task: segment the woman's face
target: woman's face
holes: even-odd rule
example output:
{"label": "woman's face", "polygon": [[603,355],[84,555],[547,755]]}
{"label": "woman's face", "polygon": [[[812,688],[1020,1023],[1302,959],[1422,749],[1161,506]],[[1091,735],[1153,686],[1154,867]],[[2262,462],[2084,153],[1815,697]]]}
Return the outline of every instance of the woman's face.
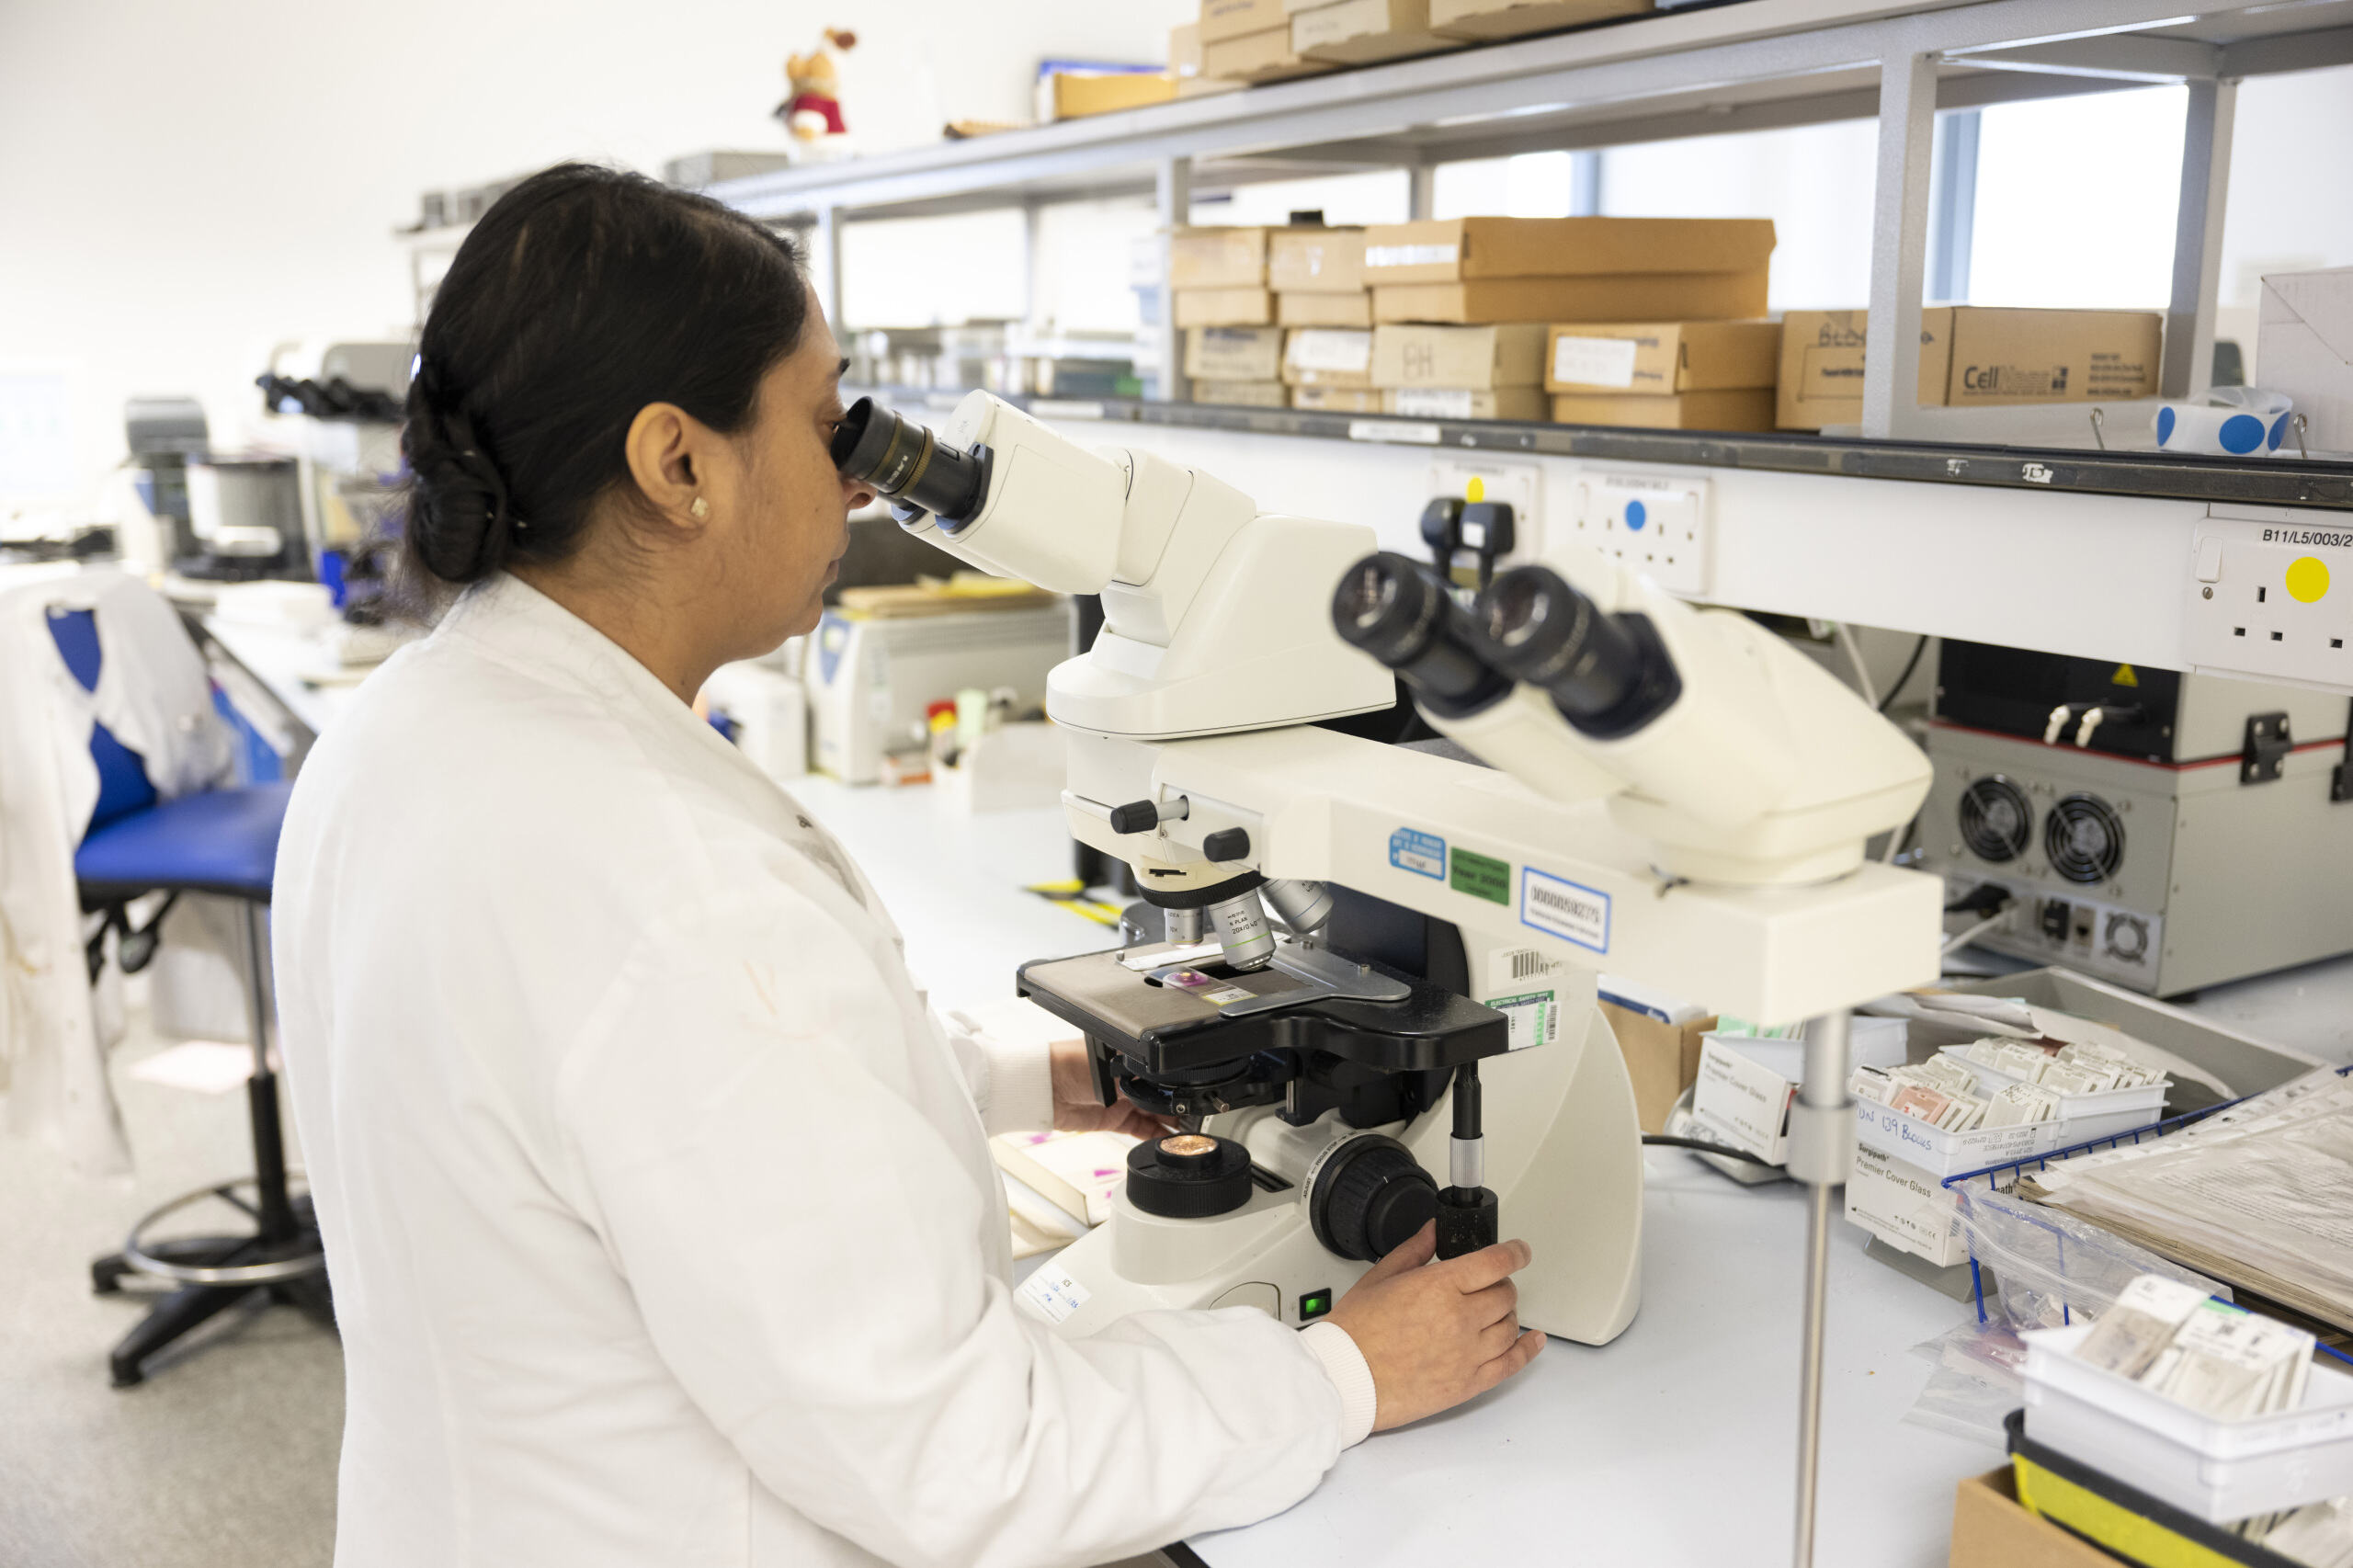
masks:
{"label": "woman's face", "polygon": [[769,371],[761,383],[753,426],[729,443],[741,459],[716,503],[724,509],[714,519],[725,531],[723,580],[758,653],[814,628],[822,613],[824,591],[833,580],[847,541],[847,514],[875,499],[871,487],[840,478],[830,455],[830,438],[844,415],[838,383],[846,365],[813,290],[801,347]]}

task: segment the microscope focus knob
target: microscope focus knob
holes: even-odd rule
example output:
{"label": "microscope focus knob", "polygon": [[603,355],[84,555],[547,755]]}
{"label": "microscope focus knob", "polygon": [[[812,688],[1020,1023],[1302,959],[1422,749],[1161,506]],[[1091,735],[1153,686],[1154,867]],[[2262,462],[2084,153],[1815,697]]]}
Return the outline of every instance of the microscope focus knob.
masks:
{"label": "microscope focus knob", "polygon": [[1253,1189],[1250,1154],[1239,1142],[1199,1133],[1178,1133],[1140,1143],[1129,1153],[1125,1194],[1133,1206],[1148,1214],[1173,1219],[1206,1219],[1245,1207]]}
{"label": "microscope focus knob", "polygon": [[1367,1133],[1336,1145],[1310,1173],[1308,1202],[1311,1222],[1319,1243],[1339,1256],[1370,1262],[1377,1260],[1415,1235],[1438,1211],[1438,1184],[1402,1143],[1384,1135]]}

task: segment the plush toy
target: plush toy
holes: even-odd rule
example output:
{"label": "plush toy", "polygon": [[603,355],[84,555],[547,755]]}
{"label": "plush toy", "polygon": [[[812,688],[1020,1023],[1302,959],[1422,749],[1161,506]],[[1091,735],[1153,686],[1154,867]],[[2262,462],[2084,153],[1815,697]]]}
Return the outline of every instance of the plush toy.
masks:
{"label": "plush toy", "polygon": [[851,145],[838,99],[840,54],[856,47],[855,32],[827,28],[818,48],[808,54],[790,56],[785,68],[790,90],[789,97],[774,111],[774,117],[785,125],[790,134],[789,152],[799,161],[822,161],[847,156]]}

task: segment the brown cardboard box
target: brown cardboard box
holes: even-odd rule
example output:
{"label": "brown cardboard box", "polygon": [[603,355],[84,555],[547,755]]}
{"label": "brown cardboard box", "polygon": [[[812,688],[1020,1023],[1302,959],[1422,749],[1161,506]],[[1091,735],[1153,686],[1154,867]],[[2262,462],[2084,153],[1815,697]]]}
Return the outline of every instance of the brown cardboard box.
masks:
{"label": "brown cardboard box", "polygon": [[1472,326],[1383,324],[1372,330],[1371,384],[1386,388],[1454,388],[1538,387],[1542,379],[1542,350],[1548,328],[1539,322]]}
{"label": "brown cardboard box", "polygon": [[1632,1083],[1641,1129],[1646,1132],[1664,1132],[1666,1117],[1682,1093],[1695,1083],[1704,1032],[1716,1025],[1713,1017],[1679,1025],[1603,1000],[1599,1006],[1611,1027]]}
{"label": "brown cardboard box", "polygon": [[1267,30],[1204,42],[1202,72],[1206,76],[1238,80],[1254,84],[1277,81],[1330,71],[1334,66],[1299,55],[1292,46],[1290,27],[1287,21]]}
{"label": "brown cardboard box", "polygon": [[1743,273],[1635,274],[1480,279],[1467,282],[1380,285],[1373,290],[1374,321],[1486,324],[1530,321],[1579,321],[1736,320],[1763,316],[1768,305],[1768,274],[1763,268]]}
{"label": "brown cardboard box", "polygon": [[1533,385],[1477,389],[1455,387],[1416,387],[1382,389],[1382,411],[1386,415],[1429,419],[1463,419],[1543,422],[1546,410],[1545,395],[1540,388]]}
{"label": "brown cardboard box", "polygon": [[1176,229],[1170,237],[1169,284],[1175,290],[1257,288],[1265,286],[1267,271],[1267,230],[1256,227],[1195,227]]}
{"label": "brown cardboard box", "polygon": [[1200,42],[1205,46],[1211,42],[1265,31],[1288,23],[1287,0],[1203,0],[1196,26]]}
{"label": "brown cardboard box", "polygon": [[1278,381],[1204,381],[1193,382],[1191,401],[1197,403],[1281,408],[1287,406],[1287,389]]}
{"label": "brown cardboard box", "polygon": [[1431,0],[1431,25],[1435,30],[1469,40],[1487,40],[1518,37],[1651,11],[1653,0]]}
{"label": "brown cardboard box", "polygon": [[2118,1559],[2059,1526],[2028,1510],[2017,1499],[2014,1469],[2006,1463],[2002,1468],[1961,1481],[1957,1489],[1949,1560],[1950,1568],[2117,1568]]}
{"label": "brown cardboard box", "polygon": [[1360,290],[1350,294],[1278,292],[1276,309],[1278,324],[1291,327],[1367,328],[1373,326],[1370,291]]}
{"label": "brown cardboard box", "polygon": [[1304,226],[1272,230],[1268,233],[1267,282],[1279,292],[1360,294],[1366,288],[1363,276],[1364,232],[1361,228],[1330,228]]}
{"label": "brown cardboard box", "polygon": [[1368,390],[1374,385],[1370,372],[1373,333],[1365,329],[1306,329],[1289,332],[1281,360],[1281,379],[1288,384]]}
{"label": "brown cardboard box", "polygon": [[1332,0],[1328,3],[1294,10],[1291,18],[1293,48],[1302,55],[1339,64],[1358,65],[1413,57],[1463,47],[1463,40],[1437,34],[1429,29],[1429,0]]}
{"label": "brown cardboard box", "polygon": [[1121,73],[1095,74],[1057,73],[1051,79],[1052,119],[1058,121],[1173,101],[1176,96],[1176,79],[1168,74]]}
{"label": "brown cardboard box", "polygon": [[1249,326],[1272,324],[1272,295],[1263,289],[1245,288],[1179,290],[1175,294],[1174,324],[1181,328],[1237,325]]}
{"label": "brown cardboard box", "polygon": [[1545,358],[1545,387],[1552,392],[1670,394],[1688,392],[1771,387],[1777,381],[1781,324],[1768,321],[1643,324],[1557,324],[1552,326]]}
{"label": "brown cardboard box", "polygon": [[1246,82],[1196,74],[1180,78],[1176,85],[1176,97],[1180,101],[1197,97],[1242,90],[1250,85]]}
{"label": "brown cardboard box", "polygon": [[[1784,313],[1775,425],[1783,429],[1812,429],[1860,422],[1867,315],[1865,311],[1792,311]],[[1924,406],[1942,405],[1949,369],[1953,311],[1950,307],[1931,307],[1923,312],[1918,401]]]}
{"label": "brown cardboard box", "polygon": [[1201,60],[1202,40],[1199,20],[1172,27],[1168,52],[1168,66],[1171,74],[1179,78],[1199,74]]}
{"label": "brown cardboard box", "polygon": [[1190,379],[1218,381],[1268,381],[1278,379],[1282,361],[1283,331],[1275,326],[1224,326],[1188,330],[1185,335],[1184,374]]}
{"label": "brown cardboard box", "polygon": [[[1591,217],[1552,219],[1473,217],[1370,227],[1367,231],[1367,282],[1376,285],[1614,274],[1764,273],[1776,242],[1771,219],[1642,219]],[[1763,305],[1746,314],[1764,315]]]}
{"label": "brown cardboard box", "polygon": [[1379,413],[1381,408],[1382,392],[1376,389],[1358,389],[1319,386],[1294,386],[1291,390],[1291,407],[1304,411],[1352,414]]}
{"label": "brown cardboard box", "polygon": [[1770,388],[1689,392],[1667,396],[1628,393],[1555,395],[1551,402],[1551,417],[1553,423],[1617,426],[1734,431],[1762,431],[1774,429],[1774,393]]}
{"label": "brown cardboard box", "polygon": [[2004,309],[1955,306],[1952,314],[1952,347],[1945,402],[1954,407],[2149,398],[2158,394],[2163,317],[2158,312]]}

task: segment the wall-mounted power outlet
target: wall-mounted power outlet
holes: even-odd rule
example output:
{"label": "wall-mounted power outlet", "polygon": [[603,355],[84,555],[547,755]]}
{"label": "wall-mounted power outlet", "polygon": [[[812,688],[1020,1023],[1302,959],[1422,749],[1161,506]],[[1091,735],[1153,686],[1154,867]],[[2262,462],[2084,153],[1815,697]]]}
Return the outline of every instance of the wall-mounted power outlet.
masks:
{"label": "wall-mounted power outlet", "polygon": [[2183,641],[2189,661],[2201,669],[2353,688],[2353,528],[2209,518],[2200,525],[2194,536]]}
{"label": "wall-mounted power outlet", "polygon": [[1535,463],[1501,461],[1484,462],[1467,456],[1433,457],[1427,467],[1424,501],[1445,496],[1471,498],[1472,482],[1477,481],[1483,501],[1510,503],[1514,511],[1515,545],[1501,560],[1515,564],[1538,558],[1541,551],[1544,528],[1541,510],[1543,470]]}
{"label": "wall-mounted power outlet", "polygon": [[1596,472],[1576,477],[1572,518],[1579,540],[1629,564],[1672,593],[1704,597],[1711,586],[1711,522],[1710,517],[1710,481],[1695,478],[1659,478]]}

